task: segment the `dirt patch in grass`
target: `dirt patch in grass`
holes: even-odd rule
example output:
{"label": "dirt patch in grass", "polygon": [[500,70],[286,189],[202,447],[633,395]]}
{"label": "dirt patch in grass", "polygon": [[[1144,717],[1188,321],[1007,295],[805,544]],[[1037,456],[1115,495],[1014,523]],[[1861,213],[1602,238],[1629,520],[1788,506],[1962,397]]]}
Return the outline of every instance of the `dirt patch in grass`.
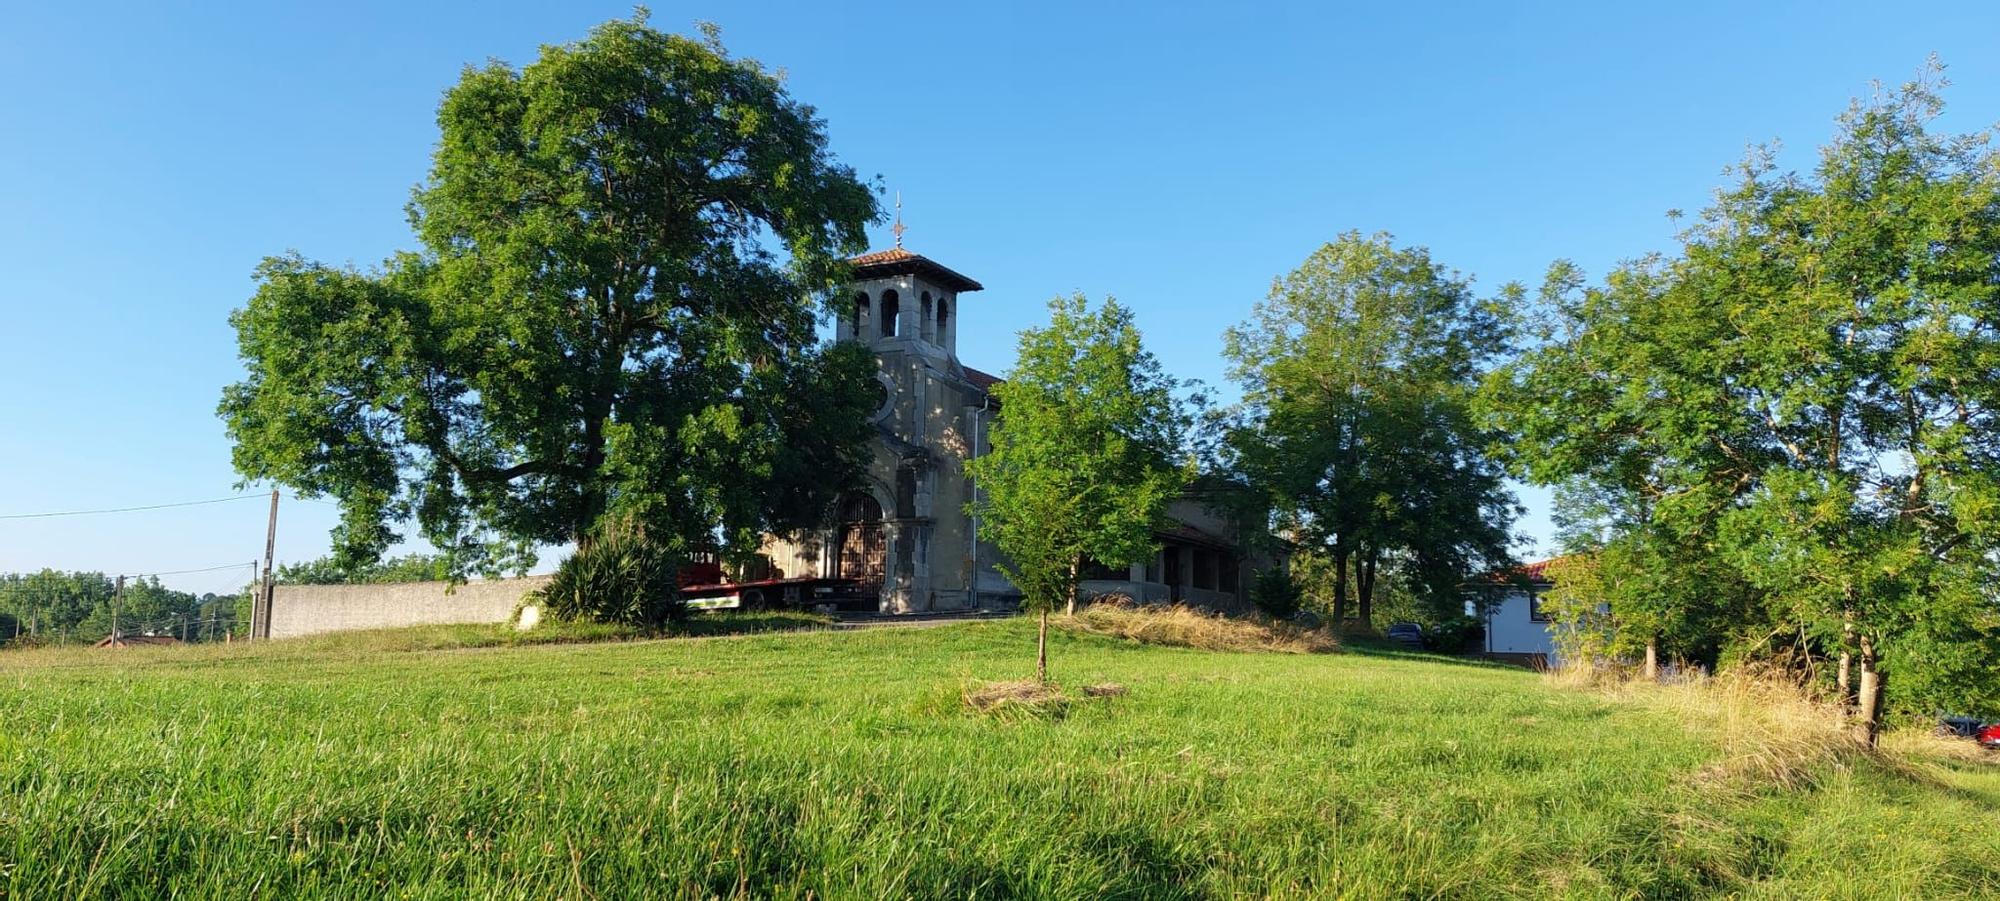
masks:
{"label": "dirt patch in grass", "polygon": [[1110,636],[1149,644],[1213,650],[1292,653],[1330,653],[1339,650],[1338,638],[1327,628],[1308,629],[1292,623],[1261,618],[1242,618],[1214,614],[1183,605],[1162,606],[1140,605],[1121,598],[1102,599],[1082,609],[1075,616],[1060,618],[1057,625],[1070,631]]}
{"label": "dirt patch in grass", "polygon": [[1123,696],[1128,693],[1127,687],[1121,684],[1109,682],[1087,686],[1082,690],[1085,697],[1096,697],[1103,698]]}

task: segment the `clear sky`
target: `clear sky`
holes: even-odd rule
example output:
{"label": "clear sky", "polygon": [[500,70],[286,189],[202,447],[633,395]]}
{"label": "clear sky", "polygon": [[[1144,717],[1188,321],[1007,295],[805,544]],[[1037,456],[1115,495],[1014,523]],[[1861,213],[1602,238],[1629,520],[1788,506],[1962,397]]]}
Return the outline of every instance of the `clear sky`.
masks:
{"label": "clear sky", "polygon": [[[825,116],[837,155],[904,196],[908,246],[985,283],[961,308],[960,356],[988,371],[1008,368],[1016,330],[1042,320],[1046,298],[1070,291],[1116,296],[1136,310],[1150,344],[1179,376],[1222,382],[1219,335],[1313,248],[1347,230],[1385,230],[1475,277],[1482,290],[1537,277],[1551,259],[1572,258],[1592,272],[1670,243],[1669,209],[1697,210],[1750,143],[1783,140],[1788,165],[1807,165],[1845,103],[1875,80],[1903,82],[1935,51],[1950,67],[1948,126],[1969,131],[2000,117],[2000,5],[1987,1],[1899,11],[1879,3],[1471,4],[1336,4],[802,3],[657,4],[652,23],[676,31],[714,20],[732,51],[789,71],[791,91]],[[214,412],[220,388],[241,376],[226,315],[245,301],[258,258],[291,249],[324,261],[368,265],[413,244],[402,210],[435,142],[434,106],[464,65],[492,57],[525,64],[540,44],[579,39],[594,22],[630,13],[623,3],[320,3],[274,9],[235,4],[9,4],[0,28],[0,292],[0,515],[203,500],[236,493],[227,440]],[[47,567],[141,573],[245,562],[262,555],[264,505],[251,501],[102,516],[0,520],[0,571]],[[280,560],[323,554],[334,508],[287,501],[280,519]],[[243,571],[174,575],[167,582],[197,592],[241,584]],[[1528,491],[1530,538],[1547,539],[1546,495]]]}

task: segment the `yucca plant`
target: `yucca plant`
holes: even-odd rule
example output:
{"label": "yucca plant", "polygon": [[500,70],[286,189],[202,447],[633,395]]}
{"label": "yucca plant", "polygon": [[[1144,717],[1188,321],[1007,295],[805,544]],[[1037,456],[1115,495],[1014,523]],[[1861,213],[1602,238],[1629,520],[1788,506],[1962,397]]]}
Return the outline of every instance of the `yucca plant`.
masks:
{"label": "yucca plant", "polygon": [[666,545],[649,539],[642,523],[629,516],[607,517],[590,540],[582,544],[559,568],[540,593],[549,614],[557,620],[602,622],[656,628],[685,616],[687,607],[679,592],[678,575],[684,556]]}

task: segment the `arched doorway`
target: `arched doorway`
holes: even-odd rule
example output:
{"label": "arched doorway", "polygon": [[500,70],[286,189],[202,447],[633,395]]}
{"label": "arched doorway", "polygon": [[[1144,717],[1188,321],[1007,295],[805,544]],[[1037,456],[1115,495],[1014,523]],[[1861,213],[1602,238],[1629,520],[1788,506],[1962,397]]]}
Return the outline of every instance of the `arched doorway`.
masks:
{"label": "arched doorway", "polygon": [[859,590],[866,595],[879,595],[885,574],[885,547],[882,508],[875,498],[867,494],[854,494],[843,501],[840,511],[839,541],[836,560],[837,576],[860,581]]}

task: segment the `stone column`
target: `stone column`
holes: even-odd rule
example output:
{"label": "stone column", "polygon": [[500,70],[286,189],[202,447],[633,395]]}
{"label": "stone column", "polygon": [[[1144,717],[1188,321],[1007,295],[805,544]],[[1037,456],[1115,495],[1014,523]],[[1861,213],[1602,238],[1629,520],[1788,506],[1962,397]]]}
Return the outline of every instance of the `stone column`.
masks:
{"label": "stone column", "polygon": [[922,334],[919,290],[912,279],[905,278],[899,290],[900,300],[899,317],[897,327],[898,336],[917,340]]}
{"label": "stone column", "polygon": [[907,597],[904,609],[911,612],[928,611],[931,607],[930,590],[931,586],[930,557],[932,524],[928,521],[909,523],[909,532],[912,545],[911,568]]}
{"label": "stone column", "polygon": [[899,546],[902,540],[904,521],[885,517],[883,524],[883,538],[884,556],[883,583],[877,609],[884,613],[904,612],[904,594],[903,585],[905,574],[899,559]]}

